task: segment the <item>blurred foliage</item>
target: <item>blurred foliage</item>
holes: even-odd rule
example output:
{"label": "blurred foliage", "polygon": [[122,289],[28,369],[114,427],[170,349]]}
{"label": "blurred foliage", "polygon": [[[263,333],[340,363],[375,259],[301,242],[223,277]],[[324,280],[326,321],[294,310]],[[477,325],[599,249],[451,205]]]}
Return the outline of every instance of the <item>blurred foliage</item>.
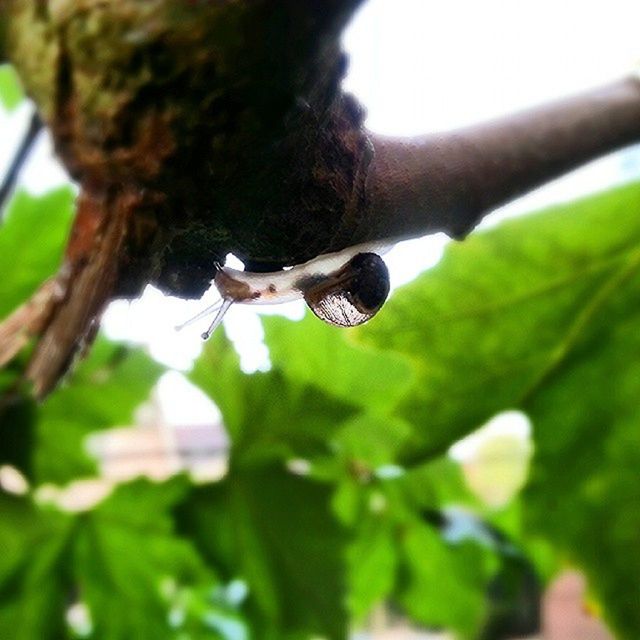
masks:
{"label": "blurred foliage", "polygon": [[87,454],[83,441],[89,433],[115,426],[125,426],[133,422],[134,411],[149,395],[163,368],[140,350],[112,343],[100,337],[94,344],[88,358],[79,364],[73,376],[72,384],[65,385],[52,395],[38,408],[37,441],[34,453],[34,475],[37,482],[53,482],[63,484],[76,478],[94,473],[96,464]]}
{"label": "blurred foliage", "polygon": [[[228,474],[218,482],[197,486],[184,476],[160,484],[139,480],[118,486],[106,499],[81,511],[65,511],[40,488],[97,475],[96,462],[85,450],[88,433],[133,424],[135,409],[146,401],[162,369],[143,350],[99,338],[90,354],[46,402],[36,407],[19,381],[25,356],[0,372],[0,462],[18,468],[31,484],[25,495],[0,494],[0,638],[188,639],[261,640],[344,639],[380,604],[424,627],[453,629],[462,639],[498,640],[535,631],[539,624],[539,599],[544,585],[567,561],[584,569],[606,617],[621,639],[640,637],[640,560],[639,417],[640,375],[639,290],[640,186],[631,185],[500,225],[450,246],[440,264],[398,292],[369,326],[341,331],[309,317],[296,324],[274,316],[263,322],[272,365],[268,372],[244,373],[232,346],[220,330],[206,346],[189,377],[219,406],[232,443]],[[0,317],[25,300],[57,267],[72,216],[73,193],[66,188],[38,197],[16,193],[0,229]],[[468,489],[462,465],[447,455],[450,446],[501,411],[518,408],[531,418],[535,452],[526,486],[503,507],[490,507]],[[11,105],[10,79],[1,69],[0,100]]]}
{"label": "blurred foliage", "polygon": [[[401,408],[401,414],[415,425],[414,438],[402,459],[414,460],[432,456],[494,414],[508,408],[521,408],[531,418],[534,429],[535,454],[530,479],[521,500],[527,531],[540,533],[586,570],[611,622],[622,637],[635,638],[640,634],[640,538],[640,486],[636,480],[639,464],[640,388],[640,188],[634,184],[509,222],[492,231],[476,234],[460,245],[452,245],[439,265],[397,294],[386,309],[384,320],[363,330],[363,339],[415,359],[420,378]],[[418,320],[416,309],[428,309]]]}
{"label": "blurred foliage", "polygon": [[[2,602],[0,609],[0,637],[22,640],[74,637],[73,627],[66,624],[66,610],[76,601],[84,603],[91,613],[87,626],[78,636],[115,639],[172,637],[169,614],[171,594],[163,593],[162,582],[194,588],[198,586],[212,589],[219,583],[188,540],[176,536],[170,508],[188,492],[188,483],[179,478],[160,485],[137,481],[119,489],[93,510],[75,514],[63,514],[31,499],[3,496],[0,541],[3,551],[0,579]],[[203,624],[198,637],[220,637],[207,633]]]}
{"label": "blurred foliage", "polygon": [[0,281],[0,317],[4,317],[28,298],[44,280],[56,272],[60,263],[65,242],[73,216],[73,191],[69,188],[61,188],[40,197],[33,197],[22,191],[18,192],[9,204],[6,215],[3,219],[0,236],[0,272],[5,275]]}
{"label": "blurred foliage", "polygon": [[10,111],[14,110],[22,101],[24,96],[17,74],[12,66],[8,64],[0,64],[0,104],[6,109]]}

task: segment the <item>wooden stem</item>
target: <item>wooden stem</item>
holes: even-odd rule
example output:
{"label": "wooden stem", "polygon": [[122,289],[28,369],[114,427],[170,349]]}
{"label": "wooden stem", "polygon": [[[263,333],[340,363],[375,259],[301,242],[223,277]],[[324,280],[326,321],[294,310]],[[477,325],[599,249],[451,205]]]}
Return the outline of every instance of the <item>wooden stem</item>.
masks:
{"label": "wooden stem", "polygon": [[463,237],[490,211],[560,175],[602,155],[640,140],[640,80],[630,77],[567,99],[457,131],[409,139],[397,139],[372,136],[375,153],[367,183],[368,205],[360,240],[386,237],[413,237],[441,230],[456,238]]}

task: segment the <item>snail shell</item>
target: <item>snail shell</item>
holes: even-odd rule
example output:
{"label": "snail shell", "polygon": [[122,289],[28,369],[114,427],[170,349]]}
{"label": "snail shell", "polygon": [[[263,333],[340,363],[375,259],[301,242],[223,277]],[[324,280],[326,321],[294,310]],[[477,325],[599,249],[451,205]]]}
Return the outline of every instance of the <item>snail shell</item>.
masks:
{"label": "snail shell", "polygon": [[353,327],[361,324],[373,317],[386,301],[390,287],[388,269],[381,257],[374,253],[358,253],[341,268],[327,277],[321,279],[316,283],[305,287],[304,298],[309,307],[317,317],[330,324],[343,327]]}

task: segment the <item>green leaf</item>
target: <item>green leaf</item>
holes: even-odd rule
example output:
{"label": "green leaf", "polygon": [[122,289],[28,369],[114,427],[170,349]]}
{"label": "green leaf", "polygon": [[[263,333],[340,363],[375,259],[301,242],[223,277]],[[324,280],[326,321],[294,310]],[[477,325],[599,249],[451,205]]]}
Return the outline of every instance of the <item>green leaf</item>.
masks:
{"label": "green leaf", "polygon": [[450,245],[439,265],[393,295],[378,323],[360,329],[365,341],[401,352],[415,361],[421,376],[407,405],[405,410],[422,431],[419,455],[440,451],[498,411],[519,405],[552,371],[584,327],[600,308],[598,301],[617,280],[631,279],[640,231],[637,210],[640,205],[640,190],[634,185],[507,223],[489,232],[473,234],[462,243]]}
{"label": "green leaf", "polygon": [[43,511],[34,506],[29,498],[14,498],[0,494],[0,510],[2,514],[0,529],[0,546],[2,553],[0,564],[0,637],[21,640],[30,640],[34,638],[55,640],[66,637],[64,617],[70,585],[68,577],[69,555],[70,519],[51,511]]}
{"label": "green leaf", "polygon": [[397,481],[407,498],[418,509],[436,509],[453,505],[462,506],[475,511],[481,510],[482,506],[468,488],[465,481],[459,464],[447,456],[443,456],[430,461],[425,464],[411,468]]}
{"label": "green leaf", "polygon": [[35,198],[22,191],[18,192],[12,200],[0,229],[0,272],[3,276],[0,280],[0,319],[6,316],[16,307],[28,299],[42,282],[56,272],[59,267],[65,240],[68,234],[73,212],[74,195],[70,188],[64,187]]}
{"label": "green leaf", "polygon": [[487,614],[486,587],[496,567],[496,560],[476,543],[448,545],[434,528],[420,523],[412,523],[404,532],[401,543],[403,557],[405,585],[398,598],[412,618],[427,625],[456,630],[464,637],[475,637]]}
{"label": "green leaf", "polygon": [[257,638],[285,638],[292,634],[321,635],[337,640],[347,637],[347,622],[344,606],[345,581],[343,556],[346,543],[345,533],[329,511],[330,489],[311,480],[287,473],[279,467],[271,465],[261,469],[233,469],[222,482],[198,490],[188,505],[184,506],[178,514],[178,522],[215,566],[220,568],[226,579],[241,577],[249,586],[249,605]]}
{"label": "green leaf", "polygon": [[[343,520],[353,528],[354,537],[347,554],[349,573],[348,603],[356,621],[362,620],[375,604],[383,601],[400,602],[413,620],[431,627],[441,627],[456,631],[466,637],[475,637],[488,615],[490,602],[488,591],[498,563],[497,549],[488,527],[465,510],[441,511],[441,504],[447,504],[449,499],[467,495],[463,488],[458,488],[458,474],[454,473],[454,463],[448,460],[437,460],[422,468],[387,479],[370,479],[364,482],[342,482],[334,496],[333,506]],[[448,576],[438,577],[445,570]]]}
{"label": "green leaf", "polygon": [[640,528],[640,491],[636,473],[640,465],[640,445],[638,439],[640,380],[640,186],[633,184],[510,222],[451,246],[440,264],[394,296],[375,325],[361,329],[364,340],[394,349],[414,360],[421,379],[401,410],[420,435],[406,450],[406,459],[421,460],[439,452],[498,412],[517,407],[527,412],[533,422],[535,452],[531,481],[523,499],[523,511],[530,530],[543,534],[589,573],[595,593],[604,601],[608,617],[622,639],[640,636],[640,558],[637,535]]}
{"label": "green leaf", "polygon": [[637,578],[640,567],[640,549],[637,533],[640,529],[640,490],[637,473],[640,468],[640,446],[638,438],[640,383],[640,337],[637,330],[640,314],[637,309],[640,290],[636,276],[634,286],[625,286],[602,308],[600,317],[592,321],[592,334],[580,340],[574,351],[557,369],[547,384],[542,385],[527,403],[536,431],[536,450],[529,485],[524,494],[527,509],[525,515],[529,526],[544,534],[566,551],[570,559],[585,567],[594,593],[605,605],[609,620],[617,631],[617,637],[635,639],[640,635],[640,585]]}
{"label": "green leaf", "polygon": [[396,453],[411,434],[411,426],[401,419],[393,417],[385,417],[362,413],[344,423],[332,439],[332,443],[337,453],[344,459],[366,466],[371,472],[380,466],[394,463]]}
{"label": "green leaf", "polygon": [[293,322],[277,317],[264,318],[265,334],[273,366],[281,370],[291,379],[318,387],[330,396],[352,404],[364,407],[370,412],[389,410],[395,406],[410,387],[414,376],[412,368],[407,360],[392,353],[355,343],[349,339],[350,331],[327,325],[308,312],[302,322]]}
{"label": "green leaf", "polygon": [[221,332],[208,343],[190,375],[191,380],[213,399],[222,412],[225,426],[233,442],[232,455],[236,464],[276,459],[314,455],[326,451],[328,439],[341,423],[356,412],[357,408],[329,397],[321,389],[288,379],[276,368],[266,373],[245,374],[240,370],[237,357],[231,346]]}
{"label": "green leaf", "polygon": [[[13,498],[0,494],[0,547],[4,551],[0,557],[0,638],[57,640],[74,636],[65,621],[67,608],[76,601],[85,604],[90,612],[91,638],[114,640],[134,638],[175,639],[176,631],[169,623],[169,611],[173,605],[169,591],[211,592],[217,581],[190,542],[175,535],[172,510],[187,493],[190,486],[182,477],[163,484],[138,481],[119,488],[108,498],[92,510],[71,516],[34,504],[31,497]],[[206,622],[201,618],[194,625],[194,638],[217,637],[205,632]],[[232,619],[233,611],[221,604],[210,608],[221,616],[225,609]],[[211,613],[204,603],[199,608],[205,613]]]}
{"label": "green leaf", "polygon": [[81,597],[89,607],[95,637],[101,640],[127,640],[131,638],[153,638],[158,640],[174,638],[175,634],[168,621],[168,604],[162,592],[163,583],[167,582],[182,585],[209,583],[213,586],[213,578],[190,543],[174,535],[170,508],[185,496],[188,486],[184,479],[178,478],[162,485],[140,480],[120,488],[110,497],[82,519],[80,530],[74,542],[74,561]]}
{"label": "green leaf", "polygon": [[0,67],[0,104],[9,111],[14,110],[24,98],[24,94],[17,75],[13,66],[3,63]]}
{"label": "green leaf", "polygon": [[244,383],[250,378],[241,372],[239,358],[234,349],[232,344],[226,337],[223,331],[219,330],[213,336],[204,346],[202,353],[195,363],[189,377],[192,382],[203,390],[217,405],[223,415],[226,429],[233,440],[238,440],[241,436],[248,409],[244,397],[245,393]]}
{"label": "green leaf", "polygon": [[110,342],[100,337],[94,345],[88,358],[81,362],[70,378],[67,384],[48,397],[39,410],[35,464],[37,478],[41,481],[64,483],[79,476],[95,473],[95,461],[89,457],[84,442],[87,434],[115,426],[130,426],[133,422],[135,409],[148,399],[152,387],[163,370],[162,366],[155,362],[141,350]]}
{"label": "green leaf", "polygon": [[349,574],[348,605],[351,613],[356,622],[362,621],[375,605],[385,600],[393,590],[395,581],[398,561],[398,548],[392,529],[386,520],[370,515],[359,525],[355,540],[348,547],[347,558]]}

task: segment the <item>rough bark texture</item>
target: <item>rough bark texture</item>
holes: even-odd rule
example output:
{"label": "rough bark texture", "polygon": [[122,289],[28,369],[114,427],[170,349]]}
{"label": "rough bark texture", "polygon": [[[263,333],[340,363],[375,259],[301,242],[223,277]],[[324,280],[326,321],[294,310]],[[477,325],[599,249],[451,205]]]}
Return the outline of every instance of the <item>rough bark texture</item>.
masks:
{"label": "rough bark texture", "polygon": [[[351,211],[359,209],[372,150],[362,127],[362,112],[352,99],[342,95],[338,87],[347,64],[338,44],[341,30],[359,0],[200,0],[6,0],[1,4],[6,47],[45,123],[51,128],[58,153],[81,189],[78,216],[55,288],[47,284],[40,293],[54,289],[58,294],[50,303],[26,307],[43,315],[23,324],[40,337],[28,374],[39,396],[48,393],[90,335],[103,307],[112,297],[137,295],[148,281],[173,294],[196,297],[209,287],[215,262],[231,251],[258,269],[301,262],[327,250]],[[16,349],[10,344],[2,350],[9,355]],[[14,343],[24,343],[24,330]],[[0,330],[6,344],[12,340]]]}
{"label": "rough bark texture", "polygon": [[58,152],[83,189],[95,193],[119,190],[124,185],[144,193],[135,215],[143,215],[149,234],[133,252],[119,280],[117,294],[135,295],[149,279],[171,293],[197,297],[208,287],[214,261],[231,251],[252,261],[285,264],[307,259],[327,249],[327,240],[340,229],[345,212],[357,206],[370,149],[361,128],[362,113],[352,100],[341,95],[338,89],[346,64],[337,39],[357,0],[220,1],[195,3],[184,0],[59,0],[55,2],[15,0],[9,2],[9,47],[11,57],[54,134]]}

